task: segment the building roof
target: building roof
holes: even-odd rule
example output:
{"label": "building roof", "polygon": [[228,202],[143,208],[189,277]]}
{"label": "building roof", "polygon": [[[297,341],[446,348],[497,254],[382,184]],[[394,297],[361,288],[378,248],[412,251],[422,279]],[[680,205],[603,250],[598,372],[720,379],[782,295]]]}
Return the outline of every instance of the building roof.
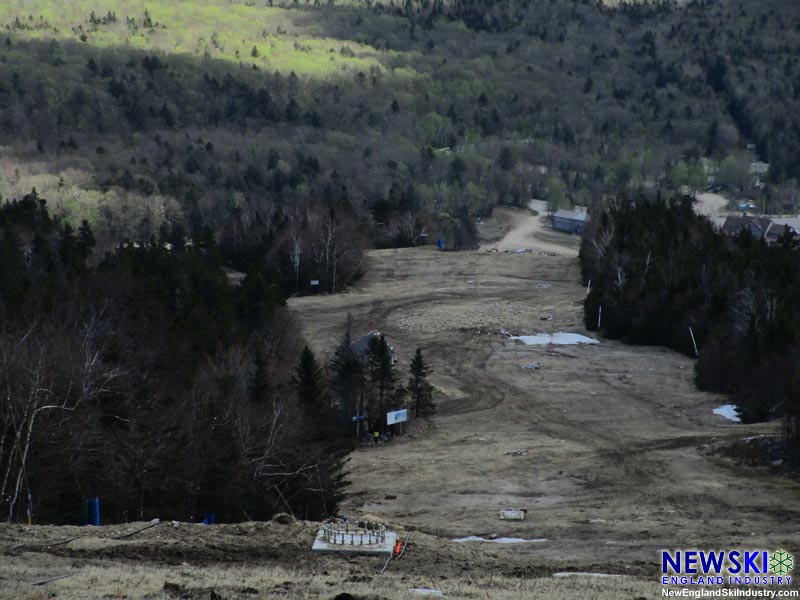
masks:
{"label": "building roof", "polygon": [[776,240],[780,237],[788,232],[795,233],[795,230],[790,225],[784,224],[777,224],[773,223],[765,236],[771,241]]}
{"label": "building roof", "polygon": [[[383,335],[379,330],[372,330],[360,339],[352,343],[351,347],[357,356],[364,356],[369,350],[370,341]],[[392,343],[387,339],[387,343],[393,360],[395,359],[395,349]]]}
{"label": "building roof", "polygon": [[769,218],[744,215],[740,216],[730,216],[726,218],[722,226],[723,232],[731,235],[735,235],[743,229],[747,229],[754,235],[762,237],[766,234],[773,222]]}
{"label": "building roof", "polygon": [[589,221],[589,216],[588,212],[583,209],[579,210],[571,211],[560,209],[554,213],[553,217],[576,221],[585,222]]}
{"label": "building roof", "polygon": [[781,225],[788,225],[795,231],[800,231],[800,217],[773,217],[772,219],[773,223]]}
{"label": "building roof", "polygon": [[730,235],[735,235],[744,229],[748,230],[754,237],[764,238],[771,242],[775,241],[782,235],[788,231],[795,232],[796,230],[791,224],[784,222],[777,223],[769,218],[765,217],[743,215],[741,216],[730,216],[725,219],[722,228],[723,232]]}

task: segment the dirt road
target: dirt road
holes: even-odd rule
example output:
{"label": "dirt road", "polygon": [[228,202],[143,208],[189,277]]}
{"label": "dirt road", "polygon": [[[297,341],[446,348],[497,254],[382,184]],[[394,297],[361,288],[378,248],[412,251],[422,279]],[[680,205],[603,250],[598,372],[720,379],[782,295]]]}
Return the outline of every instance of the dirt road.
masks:
{"label": "dirt road", "polygon": [[[659,548],[751,546],[776,547],[795,544],[800,516],[800,486],[791,479],[736,466],[713,450],[733,440],[775,432],[777,425],[742,426],[711,413],[725,399],[697,391],[692,381],[693,360],[660,348],[626,346],[606,339],[592,346],[526,346],[500,333],[583,332],[581,303],[584,296],[577,261],[563,250],[561,255],[485,253],[445,253],[429,248],[370,251],[367,277],[348,295],[300,298],[291,302],[316,350],[323,356],[335,347],[348,311],[354,315],[357,333],[378,327],[395,343],[404,370],[416,347],[422,348],[434,371],[440,413],[432,425],[384,446],[356,451],[352,460],[350,497],[343,511],[355,514],[370,514],[445,537],[497,534],[547,540],[516,546],[514,552],[570,568],[654,574]],[[538,232],[532,217],[514,216],[518,231],[504,237],[511,244]],[[498,521],[498,511],[505,507],[528,509],[524,523]]]}
{"label": "dirt road", "polygon": [[528,210],[502,207],[494,209],[494,220],[499,226],[491,222],[482,224],[483,228],[497,227],[505,233],[499,241],[494,240],[482,244],[479,249],[484,252],[494,248],[499,252],[514,252],[528,250],[535,252],[547,252],[562,256],[569,256],[576,257],[580,246],[580,237],[561,233],[553,231],[549,217],[542,213],[533,215],[534,206],[538,207],[543,203],[532,200]]}

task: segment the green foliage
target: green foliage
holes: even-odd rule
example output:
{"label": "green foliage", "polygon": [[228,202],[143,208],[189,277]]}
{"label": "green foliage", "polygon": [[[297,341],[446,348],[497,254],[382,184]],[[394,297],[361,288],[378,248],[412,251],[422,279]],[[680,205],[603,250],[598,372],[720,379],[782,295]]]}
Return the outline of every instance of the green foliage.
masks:
{"label": "green foliage", "polygon": [[750,171],[750,162],[746,156],[740,155],[726,157],[720,164],[718,177],[719,181],[736,192],[739,192],[748,188],[752,178]]}

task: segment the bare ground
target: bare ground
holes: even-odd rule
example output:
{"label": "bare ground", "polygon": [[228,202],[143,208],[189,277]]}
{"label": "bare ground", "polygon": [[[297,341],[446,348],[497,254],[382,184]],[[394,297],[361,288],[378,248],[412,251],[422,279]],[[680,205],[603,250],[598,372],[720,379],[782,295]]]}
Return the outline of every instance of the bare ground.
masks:
{"label": "bare ground", "polygon": [[[351,478],[353,484],[346,512],[374,514],[445,537],[491,534],[546,538],[547,542],[516,546],[514,554],[529,556],[532,564],[555,563],[567,569],[625,572],[655,576],[659,548],[793,545],[800,520],[800,485],[793,479],[739,467],[714,451],[732,440],[777,433],[777,424],[737,425],[711,413],[725,398],[697,391],[693,383],[693,360],[662,348],[628,346],[608,339],[591,346],[525,346],[501,333],[568,332],[586,333],[582,324],[582,289],[577,263],[567,241],[560,242],[561,254],[444,253],[428,248],[377,251],[370,253],[368,275],[351,294],[334,297],[300,298],[292,302],[318,352],[334,349],[348,311],[353,314],[358,330],[382,329],[407,361],[417,346],[423,349],[435,372],[431,377],[439,392],[439,415],[432,426],[379,448],[361,449],[353,455]],[[532,248],[545,248],[537,218],[513,214],[510,221],[517,226],[499,244],[518,243],[520,229]],[[528,509],[525,524],[498,521],[497,512],[502,506]],[[523,457],[507,453],[526,448]],[[540,369],[522,368],[536,362]]]}
{"label": "bare ground", "polygon": [[[655,593],[655,585],[630,577],[597,578],[581,576],[565,579],[551,576],[552,569],[515,554],[511,547],[492,544],[492,548],[446,541],[415,531],[404,556],[380,572],[385,560],[381,557],[317,555],[308,550],[319,524],[302,522],[284,526],[273,522],[230,525],[162,524],[125,541],[112,539],[144,524],[95,528],[0,526],[0,599],[31,600],[54,598],[90,600],[132,598],[155,600],[182,598],[194,600],[239,600],[261,598],[333,599],[340,593],[359,600],[397,600],[413,598],[410,588],[440,589],[449,598],[491,598],[499,600],[526,598],[562,598],[566,600],[584,600],[588,591],[593,597],[604,600],[635,597],[644,593]],[[77,540],[61,545],[56,543],[77,536]],[[399,529],[405,539],[409,531]]]}
{"label": "bare ground", "polygon": [[485,239],[479,250],[484,251],[495,249],[499,252],[516,252],[524,250],[530,250],[537,253],[553,253],[560,256],[577,256],[580,244],[580,236],[566,235],[552,230],[550,218],[546,215],[533,213],[533,206],[542,204],[533,200],[528,210],[522,209],[498,207],[494,209],[493,218],[479,223],[479,231]]}
{"label": "bare ground", "polygon": [[731,212],[728,210],[729,200],[721,195],[713,193],[701,193],[697,195],[694,207],[696,212],[710,218],[724,216]]}
{"label": "bare ground", "polygon": [[[397,347],[403,370],[417,346],[422,348],[434,371],[439,413],[434,422],[413,424],[410,434],[381,446],[356,450],[350,463],[350,493],[342,513],[381,520],[405,535],[415,530],[408,553],[380,576],[381,559],[317,556],[308,551],[317,524],[162,525],[125,540],[110,539],[135,525],[97,528],[0,526],[0,598],[332,598],[343,590],[365,600],[412,598],[409,587],[435,587],[451,598],[564,598],[633,599],[658,597],[658,550],[686,547],[796,548],[800,518],[800,485],[789,477],[738,465],[715,450],[733,440],[777,433],[777,424],[737,425],[711,413],[725,398],[698,392],[692,383],[693,361],[665,349],[628,346],[612,341],[583,346],[525,346],[506,334],[566,331],[584,333],[580,306],[585,292],[580,283],[573,238],[552,233],[527,211],[501,211],[481,229],[503,235],[502,244],[526,244],[534,253],[442,252],[429,248],[370,251],[366,277],[349,294],[292,299],[291,306],[302,321],[307,338],[321,357],[329,357],[340,337],[347,312],[353,313],[357,333],[379,327]],[[472,534],[512,536],[545,540],[523,544],[455,543],[451,538]],[[528,509],[525,522],[499,521],[497,512],[503,507]],[[562,571],[623,575],[619,577],[552,577]],[[31,583],[65,574],[71,577],[36,586]],[[54,542],[74,536],[79,538],[57,547]]]}

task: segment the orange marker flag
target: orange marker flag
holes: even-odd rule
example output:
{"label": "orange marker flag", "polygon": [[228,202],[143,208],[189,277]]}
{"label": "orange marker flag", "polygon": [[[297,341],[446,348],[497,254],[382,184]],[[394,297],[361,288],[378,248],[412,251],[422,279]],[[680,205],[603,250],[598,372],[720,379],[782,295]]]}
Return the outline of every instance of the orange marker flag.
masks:
{"label": "orange marker flag", "polygon": [[395,556],[399,556],[402,546],[402,542],[399,538],[396,543],[395,550]]}

